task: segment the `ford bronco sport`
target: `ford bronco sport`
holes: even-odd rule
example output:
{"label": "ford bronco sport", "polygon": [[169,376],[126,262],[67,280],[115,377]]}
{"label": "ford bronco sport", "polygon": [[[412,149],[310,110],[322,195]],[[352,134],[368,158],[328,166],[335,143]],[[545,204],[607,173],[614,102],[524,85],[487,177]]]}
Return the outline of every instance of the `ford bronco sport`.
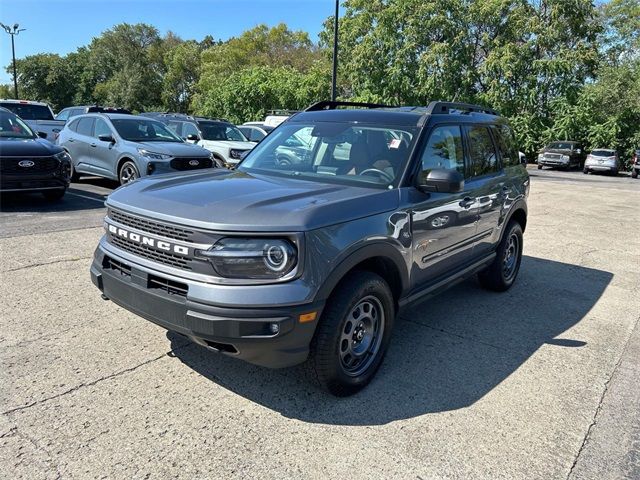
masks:
{"label": "ford bronco sport", "polygon": [[[91,278],[106,298],[159,325],[186,336],[209,349],[267,367],[284,367],[304,362],[322,386],[335,395],[349,395],[364,387],[373,377],[387,349],[398,310],[476,273],[484,287],[499,292],[511,287],[519,272],[526,224],[529,179],[508,124],[493,111],[467,104],[433,102],[427,107],[394,107],[346,102],[320,102],[288,119],[255,147],[234,171],[218,169],[140,179],[110,194],[104,232],[91,267]],[[295,135],[310,138],[299,162],[283,164],[277,160],[278,149]]]}

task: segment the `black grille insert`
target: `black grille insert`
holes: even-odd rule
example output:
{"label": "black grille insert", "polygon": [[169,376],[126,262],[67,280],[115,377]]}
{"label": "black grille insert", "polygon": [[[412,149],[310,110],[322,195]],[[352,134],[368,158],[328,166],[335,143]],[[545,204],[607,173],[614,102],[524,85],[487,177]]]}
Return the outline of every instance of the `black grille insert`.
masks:
{"label": "black grille insert", "polygon": [[154,221],[124,213],[118,210],[108,209],[108,217],[123,225],[140,230],[176,240],[190,241],[195,231]]}
{"label": "black grille insert", "polygon": [[165,292],[170,295],[176,295],[186,297],[188,292],[188,285],[183,283],[160,277],[149,275],[148,280],[148,289],[159,289]]}
{"label": "black grille insert", "polygon": [[210,158],[202,157],[195,157],[191,158],[183,157],[178,157],[171,160],[170,165],[173,169],[180,170],[194,170],[206,168],[210,168],[214,165]]}
{"label": "black grille insert", "polygon": [[31,158],[21,157],[3,157],[0,163],[0,173],[5,174],[36,174],[51,173],[57,170],[59,166],[59,160],[52,156],[50,157],[35,157]]}
{"label": "black grille insert", "polygon": [[191,261],[189,258],[168,252],[157,250],[144,245],[130,242],[125,239],[111,235],[110,238],[110,242],[114,245],[128,252],[153,261],[170,266],[187,270],[192,270]]}
{"label": "black grille insert", "polygon": [[127,277],[131,277],[131,267],[123,263],[108,256],[105,256],[103,262],[103,268],[105,269],[112,270],[118,273],[123,276]]}

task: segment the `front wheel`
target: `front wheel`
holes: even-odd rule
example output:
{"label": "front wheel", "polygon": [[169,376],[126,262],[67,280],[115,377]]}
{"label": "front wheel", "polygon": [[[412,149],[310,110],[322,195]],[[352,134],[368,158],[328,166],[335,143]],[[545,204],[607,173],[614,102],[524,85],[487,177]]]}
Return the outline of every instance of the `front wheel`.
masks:
{"label": "front wheel", "polygon": [[583,172],[584,174],[588,174],[589,172],[589,170],[588,169],[584,169]]}
{"label": "front wheel", "polygon": [[310,355],[307,363],[309,371],[324,389],[337,396],[349,396],[364,388],[374,376],[381,363],[388,346],[395,316],[394,301],[388,285],[380,276],[368,271],[357,271],[348,275],[339,285],[328,301],[310,347]]}
{"label": "front wheel", "polygon": [[125,161],[121,167],[119,173],[119,181],[120,185],[124,185],[131,182],[140,177],[138,170],[134,163],[130,161]]}
{"label": "front wheel", "polygon": [[538,170],[540,170],[544,167],[542,165],[538,164],[537,167]]}
{"label": "front wheel", "polygon": [[477,274],[481,285],[485,288],[496,291],[507,291],[513,284],[518,274],[522,258],[523,244],[523,233],[520,224],[512,220],[508,225],[504,235],[497,249],[495,258],[491,265],[485,270]]}
{"label": "front wheel", "polygon": [[638,170],[634,169],[633,168],[631,175],[631,177],[635,179],[638,178]]}

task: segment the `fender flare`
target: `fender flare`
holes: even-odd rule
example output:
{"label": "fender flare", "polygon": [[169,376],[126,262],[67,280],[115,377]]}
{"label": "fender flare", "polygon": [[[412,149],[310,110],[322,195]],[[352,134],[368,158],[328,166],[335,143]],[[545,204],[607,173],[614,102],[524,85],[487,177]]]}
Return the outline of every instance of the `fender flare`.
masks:
{"label": "fender flare", "polygon": [[[504,220],[503,225],[502,231],[500,237],[501,242],[505,233],[506,227],[511,220],[513,216],[517,211],[522,210],[524,213],[526,219],[528,216],[528,208],[525,199],[521,197],[522,198],[517,199],[511,207]],[[524,233],[525,228],[523,228]]]}
{"label": "fender flare", "polygon": [[409,280],[409,275],[405,259],[398,250],[398,247],[386,242],[376,242],[365,245],[346,255],[331,272],[319,289],[314,301],[326,300],[342,279],[356,266],[366,260],[378,257],[386,259],[392,262],[397,269],[400,277],[401,282],[400,289],[401,295],[408,290]]}

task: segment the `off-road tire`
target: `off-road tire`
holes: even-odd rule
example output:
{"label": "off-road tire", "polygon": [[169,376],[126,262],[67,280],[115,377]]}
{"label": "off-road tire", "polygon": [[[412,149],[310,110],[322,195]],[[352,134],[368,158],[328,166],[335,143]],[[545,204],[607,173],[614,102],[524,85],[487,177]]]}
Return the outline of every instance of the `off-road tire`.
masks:
{"label": "off-road tire", "polygon": [[[395,315],[394,298],[386,281],[377,274],[367,271],[354,271],[342,280],[328,300],[311,343],[309,358],[306,365],[310,377],[331,394],[342,397],[354,394],[363,388],[371,381],[382,362],[389,343]],[[368,357],[368,365],[363,365],[364,370],[360,373],[354,372],[349,373],[344,364],[345,341],[344,336],[353,329],[355,346],[356,328],[352,326],[360,320],[352,321],[356,317],[354,309],[375,299],[384,315],[378,330],[379,342],[376,352]]]}
{"label": "off-road tire", "polygon": [[[500,292],[508,290],[513,284],[517,277],[521,263],[523,246],[523,234],[522,229],[519,223],[512,220],[508,224],[502,239],[497,249],[495,258],[491,265],[485,270],[478,274],[478,278],[481,285],[487,289]],[[511,261],[512,257],[508,256],[508,252],[513,246],[515,241],[515,250],[512,254],[514,263],[506,263]]]}

